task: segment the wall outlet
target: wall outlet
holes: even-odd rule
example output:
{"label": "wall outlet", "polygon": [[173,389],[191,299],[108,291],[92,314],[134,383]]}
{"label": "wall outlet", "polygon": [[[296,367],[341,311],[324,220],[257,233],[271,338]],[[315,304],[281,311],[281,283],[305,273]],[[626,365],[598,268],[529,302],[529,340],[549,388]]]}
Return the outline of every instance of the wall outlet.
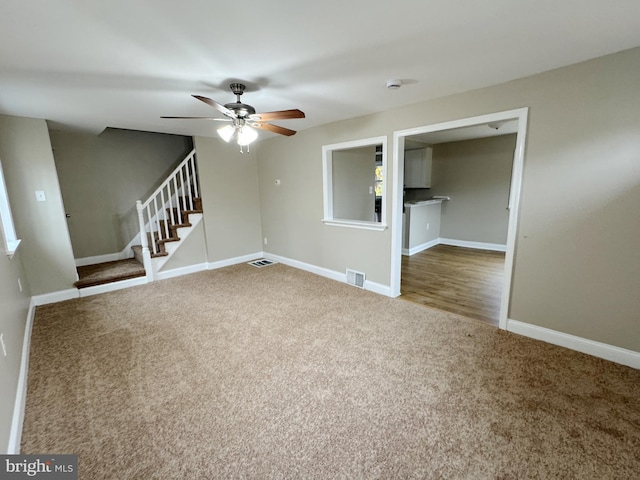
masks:
{"label": "wall outlet", "polygon": [[264,245],[268,245],[268,238],[266,237],[264,237],[263,241]]}

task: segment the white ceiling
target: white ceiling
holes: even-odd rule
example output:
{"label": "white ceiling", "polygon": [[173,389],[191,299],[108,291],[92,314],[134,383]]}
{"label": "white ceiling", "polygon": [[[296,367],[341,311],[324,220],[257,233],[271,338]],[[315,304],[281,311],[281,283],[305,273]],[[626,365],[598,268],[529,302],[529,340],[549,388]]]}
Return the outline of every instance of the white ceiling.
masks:
{"label": "white ceiling", "polygon": [[[160,119],[160,115],[191,116],[219,116],[214,109],[192,98],[191,94],[205,95],[225,104],[236,99],[227,87],[231,80],[241,80],[249,86],[242,100],[260,111],[300,108],[308,118],[273,123],[299,130],[342,119],[351,118],[403,105],[511,80],[640,45],[640,2],[636,0],[535,0],[461,0],[395,0],[391,2],[364,0],[327,0],[312,2],[297,0],[246,0],[239,2],[212,0],[1,0],[0,5],[0,113],[48,119],[53,127],[83,129],[97,133],[108,127],[193,135],[212,135],[217,122]],[[399,91],[384,88],[387,79],[402,79],[405,84]]]}

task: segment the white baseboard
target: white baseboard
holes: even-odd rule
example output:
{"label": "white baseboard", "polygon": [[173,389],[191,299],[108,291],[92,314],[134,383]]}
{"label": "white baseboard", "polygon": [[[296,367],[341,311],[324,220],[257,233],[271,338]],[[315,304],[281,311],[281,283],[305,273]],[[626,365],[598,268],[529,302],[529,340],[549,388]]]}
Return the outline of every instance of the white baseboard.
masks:
{"label": "white baseboard", "polygon": [[130,279],[99,285],[78,289],[79,293],[79,297],[86,297],[118,290],[148,283],[146,276],[143,276]]}
{"label": "white baseboard", "polygon": [[468,241],[445,238],[439,238],[438,243],[452,246],[456,246],[475,249],[490,250],[495,251],[506,252],[506,244],[500,244]]}
{"label": "white baseboard", "polygon": [[256,253],[245,255],[223,260],[212,262],[207,263],[207,270],[216,269],[238,264],[251,261],[263,257],[263,252],[256,252]]}
{"label": "white baseboard", "polygon": [[424,243],[420,245],[413,247],[409,249],[402,249],[402,255],[411,256],[428,249],[441,243],[440,238],[435,239]]}
{"label": "white baseboard", "polygon": [[106,254],[75,259],[75,263],[76,267],[109,262],[114,261],[123,260],[134,257],[134,255],[131,247],[136,244],[140,244],[140,234],[138,233],[121,252]]}
{"label": "white baseboard", "polygon": [[27,382],[30,347],[31,335],[35,316],[36,304],[31,299],[26,321],[24,334],[19,376],[17,387],[9,439],[7,450],[7,454],[12,455],[19,454],[25,413],[27,388]]}
{"label": "white baseboard", "polygon": [[627,366],[640,370],[640,353],[630,350],[595,341],[560,332],[546,328],[522,322],[515,320],[507,319],[507,330],[524,336],[567,348]]}
{"label": "white baseboard", "polygon": [[77,288],[65,290],[50,293],[46,294],[38,295],[32,297],[32,301],[35,306],[39,306],[63,301],[75,298],[79,298],[80,294]]}
{"label": "white baseboard", "polygon": [[[263,256],[268,259],[296,268],[321,276],[344,283],[347,283],[347,279],[346,272],[339,272],[289,258],[273,254],[267,252],[263,252]],[[391,296],[391,291],[389,286],[383,285],[369,280],[365,280],[364,289],[386,296]]]}
{"label": "white baseboard", "polygon": [[189,274],[207,270],[209,264],[205,262],[206,263],[197,264],[158,272],[155,277],[155,280],[162,280]]}

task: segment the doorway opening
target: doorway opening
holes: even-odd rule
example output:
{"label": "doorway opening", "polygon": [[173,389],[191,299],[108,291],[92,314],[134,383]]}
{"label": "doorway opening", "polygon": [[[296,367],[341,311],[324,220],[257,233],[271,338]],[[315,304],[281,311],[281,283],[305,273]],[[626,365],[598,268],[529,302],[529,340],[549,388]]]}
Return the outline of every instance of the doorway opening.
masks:
{"label": "doorway opening", "polygon": [[[394,132],[393,171],[394,185],[392,202],[393,218],[391,237],[391,246],[392,250],[390,287],[392,296],[396,297],[401,294],[403,239],[404,182],[405,166],[404,158],[405,146],[411,147],[416,141],[424,143],[447,141],[465,140],[486,135],[486,131],[490,129],[500,130],[506,125],[513,130],[507,133],[515,133],[515,149],[512,162],[507,204],[508,220],[506,228],[506,245],[502,248],[504,252],[504,269],[502,287],[500,295],[498,323],[499,328],[506,329],[510,299],[514,254],[518,223],[519,207],[524,158],[524,150],[527,124],[528,108],[516,109],[415,128]],[[494,132],[494,135],[502,135],[504,132]]]}

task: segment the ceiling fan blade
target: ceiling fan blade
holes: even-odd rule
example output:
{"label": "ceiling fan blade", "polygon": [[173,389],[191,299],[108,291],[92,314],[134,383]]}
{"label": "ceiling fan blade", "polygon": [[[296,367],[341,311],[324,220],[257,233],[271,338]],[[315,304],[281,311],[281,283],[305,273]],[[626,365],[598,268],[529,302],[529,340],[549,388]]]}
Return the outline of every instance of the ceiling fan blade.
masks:
{"label": "ceiling fan blade", "polygon": [[268,121],[286,119],[290,119],[305,118],[305,114],[298,109],[292,109],[290,110],[274,111],[272,112],[258,113],[250,115],[250,119],[257,121]]}
{"label": "ceiling fan blade", "polygon": [[193,117],[173,116],[162,116],[159,118],[168,119],[198,119],[216,121],[230,122],[233,120],[226,118],[222,119],[224,118],[204,117]]}
{"label": "ceiling fan blade", "polygon": [[251,126],[260,129],[265,130],[283,135],[290,136],[294,135],[297,131],[292,130],[282,127],[266,123],[252,123]]}
{"label": "ceiling fan blade", "polygon": [[196,95],[191,95],[195,98],[215,108],[223,114],[236,119],[237,115],[233,111],[229,109],[215,101],[207,97]]}

